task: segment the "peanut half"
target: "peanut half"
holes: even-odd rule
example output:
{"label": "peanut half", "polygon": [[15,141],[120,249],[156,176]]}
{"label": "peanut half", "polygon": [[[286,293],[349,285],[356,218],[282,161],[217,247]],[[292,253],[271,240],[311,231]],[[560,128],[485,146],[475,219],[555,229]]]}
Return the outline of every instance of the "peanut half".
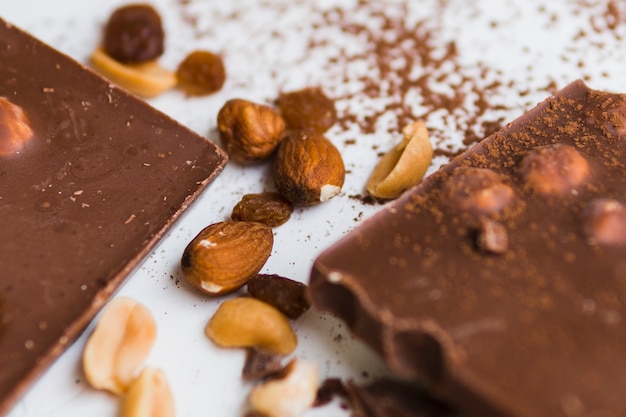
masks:
{"label": "peanut half", "polygon": [[367,182],[366,188],[371,195],[379,198],[390,199],[398,197],[402,192],[416,184],[421,180],[431,163],[433,151],[425,124],[421,120],[406,126],[403,130],[403,140],[381,158]]}
{"label": "peanut half", "polygon": [[144,306],[129,298],[119,297],[110,302],[103,312],[95,329],[86,344],[83,354],[83,367],[87,380],[94,388],[107,390],[116,394],[124,393],[134,378],[139,368],[147,356],[156,338],[156,325],[150,313]]}
{"label": "peanut half", "polygon": [[287,365],[285,371],[286,375],[279,379],[272,379],[253,388],[249,397],[249,402],[252,409],[267,417],[298,417],[304,414],[314,403],[319,385],[317,367],[312,363],[297,359],[295,359]]}
{"label": "peanut half", "polygon": [[122,401],[122,417],[175,417],[174,399],[166,378],[163,372],[157,369],[145,368],[141,373],[138,378],[133,381]]}
{"label": "peanut half", "polygon": [[91,62],[93,66],[99,73],[120,86],[144,98],[152,98],[176,86],[177,82],[176,74],[160,66],[157,61],[151,61],[135,64],[124,64],[117,61],[104,52],[102,49],[96,49],[91,56]]}
{"label": "peanut half", "polygon": [[287,318],[275,308],[264,302],[250,297],[241,297],[227,300],[222,303],[207,324],[205,331],[207,336],[217,345],[223,347],[254,347],[261,348],[273,353],[284,355],[290,354],[295,348],[297,344],[297,338],[289,324]]}

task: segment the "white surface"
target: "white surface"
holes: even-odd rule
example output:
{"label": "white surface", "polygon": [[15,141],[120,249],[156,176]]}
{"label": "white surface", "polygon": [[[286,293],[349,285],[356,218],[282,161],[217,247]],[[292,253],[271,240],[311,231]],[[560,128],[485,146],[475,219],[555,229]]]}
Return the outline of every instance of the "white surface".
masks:
{"label": "white surface", "polygon": [[[367,59],[329,66],[342,48],[351,53],[367,45],[362,36],[348,36],[337,27],[314,29],[313,22],[321,21],[319,12],[338,4],[353,21],[376,23],[371,17],[372,7],[355,8],[356,1],[249,0],[245,1],[157,0],[152,3],[161,11],[167,34],[166,52],[160,62],[173,70],[186,54],[197,47],[223,53],[229,79],[221,92],[205,98],[187,98],[175,90],[150,102],[185,125],[218,142],[215,130],[215,117],[222,104],[231,97],[241,97],[260,102],[271,102],[280,91],[320,84],[333,98],[356,92],[352,98],[337,101],[338,108],[365,113],[394,101],[394,97],[371,98],[359,93],[358,74],[372,71]],[[460,67],[447,69],[486,85],[498,80],[506,84],[491,95],[490,102],[507,104],[496,114],[510,121],[548,94],[542,88],[553,80],[559,88],[584,76],[592,88],[626,92],[626,78],[623,74],[626,62],[626,23],[609,30],[605,13],[608,1],[503,1],[430,0],[410,2],[407,20],[423,20],[437,29],[433,43],[440,46],[454,39],[459,51]],[[151,310],[158,323],[158,339],[146,365],[163,368],[174,392],[178,416],[208,416],[221,417],[241,415],[250,386],[240,381],[243,351],[216,349],[203,334],[204,325],[221,300],[205,297],[187,285],[177,266],[184,247],[204,226],[228,218],[232,208],[243,194],[272,188],[267,165],[242,168],[232,163],[194,204],[118,293],[138,300]],[[399,138],[387,132],[388,119],[382,118],[377,133],[365,135],[354,126],[347,130],[335,128],[326,135],[340,148],[349,171],[342,194],[321,206],[296,210],[289,222],[275,230],[274,252],[261,272],[278,274],[306,282],[315,255],[383,206],[364,205],[349,195],[363,194],[363,186],[377,159],[377,153],[392,146]],[[102,25],[116,6],[127,3],[119,0],[96,1],[0,0],[0,15],[83,63],[99,42]],[[87,335],[83,335],[43,376],[10,413],[8,417],[105,417],[118,415],[118,399],[88,387],[80,369],[80,355]],[[367,380],[385,371],[383,365],[370,350],[351,338],[341,323],[330,317],[311,310],[294,324],[301,343],[294,356],[317,362],[323,375]],[[441,130],[437,145],[459,147],[462,132],[445,111],[429,115],[427,126]],[[349,414],[337,403],[309,412],[307,416],[344,416]],[[399,2],[377,1],[376,8],[393,15],[401,12]],[[328,44],[307,50],[310,38],[331,40]],[[436,86],[445,92],[449,88],[444,81]],[[437,158],[431,171],[446,160]],[[579,14],[583,3],[594,3]],[[626,21],[626,10],[621,6],[621,19]],[[191,16],[197,20],[195,28],[188,23]],[[580,30],[588,36],[575,39]],[[350,76],[345,81],[343,75],[347,68]],[[480,67],[490,68],[481,76]]]}

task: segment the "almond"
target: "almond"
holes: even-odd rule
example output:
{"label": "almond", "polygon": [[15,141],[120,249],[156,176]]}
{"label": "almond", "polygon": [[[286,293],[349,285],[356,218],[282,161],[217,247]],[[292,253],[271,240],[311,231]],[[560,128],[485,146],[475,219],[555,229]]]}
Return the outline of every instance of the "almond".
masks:
{"label": "almond", "polygon": [[244,221],[225,221],[210,225],[201,231],[188,245],[183,254],[181,262],[182,270],[187,280],[194,286],[203,292],[210,295],[218,295],[232,292],[240,288],[252,277],[258,273],[270,256],[273,245],[273,235],[271,227],[261,223]]}
{"label": "almond", "polygon": [[337,149],[326,137],[321,134],[309,131],[293,131],[280,143],[273,166],[273,177],[276,188],[281,194],[295,205],[314,205],[328,200],[339,193],[344,182],[345,176],[345,168],[341,155]]}

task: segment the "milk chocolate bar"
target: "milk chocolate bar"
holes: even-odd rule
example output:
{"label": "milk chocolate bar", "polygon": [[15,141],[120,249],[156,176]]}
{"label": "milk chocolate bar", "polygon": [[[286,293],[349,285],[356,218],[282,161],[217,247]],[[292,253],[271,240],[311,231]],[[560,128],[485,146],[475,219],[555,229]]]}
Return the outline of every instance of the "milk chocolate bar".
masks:
{"label": "milk chocolate bar", "polygon": [[595,91],[576,81],[469,150],[393,202],[319,256],[315,261],[310,282],[310,293],[314,307],[336,313],[361,338],[381,354],[396,375],[426,384],[433,393],[448,400],[470,415],[508,417],[626,416],[626,207],[626,95]]}
{"label": "milk chocolate bar", "polygon": [[107,299],[153,247],[182,212],[222,169],[226,161],[226,155],[212,143],[194,133],[67,57],[40,42],[6,22],[0,20],[0,415],[4,414],[43,370],[75,339]]}

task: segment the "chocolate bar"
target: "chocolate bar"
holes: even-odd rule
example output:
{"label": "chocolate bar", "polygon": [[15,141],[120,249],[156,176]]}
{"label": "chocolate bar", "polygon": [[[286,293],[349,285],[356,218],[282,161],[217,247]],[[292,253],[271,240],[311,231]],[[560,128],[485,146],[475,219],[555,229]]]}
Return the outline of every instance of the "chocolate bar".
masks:
{"label": "chocolate bar", "polygon": [[227,157],[219,148],[81,65],[0,19],[0,414],[4,414],[36,378],[79,334],[108,298],[153,247],[180,214],[223,168]]}
{"label": "chocolate bar", "polygon": [[626,95],[591,90],[581,81],[576,81],[458,157],[358,227],[315,259],[310,281],[310,294],[314,308],[334,312],[348,324],[352,331],[382,355],[392,371],[402,378],[419,381],[435,394],[446,399],[470,415],[508,417],[626,416],[626,323]]}

